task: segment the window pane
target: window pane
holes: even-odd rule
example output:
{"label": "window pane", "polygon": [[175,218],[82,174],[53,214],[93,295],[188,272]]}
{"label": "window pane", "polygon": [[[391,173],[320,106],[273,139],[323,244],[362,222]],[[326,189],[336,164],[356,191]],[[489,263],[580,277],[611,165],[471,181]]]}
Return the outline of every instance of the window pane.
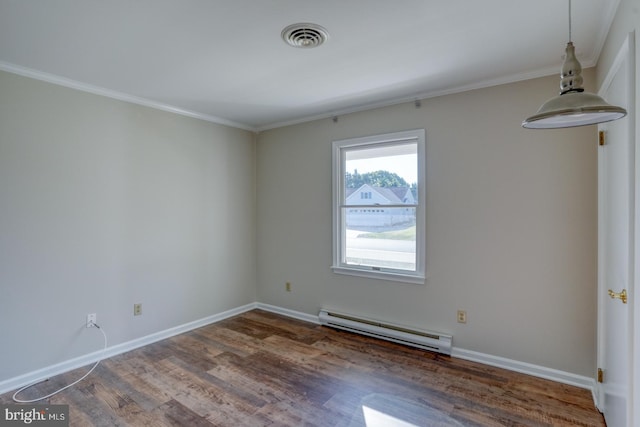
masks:
{"label": "window pane", "polygon": [[343,214],[345,228],[344,232],[345,240],[345,256],[343,262],[350,265],[378,267],[412,271],[416,271],[416,209],[412,207],[403,208],[361,207],[343,207]]}
{"label": "window pane", "polygon": [[344,180],[344,205],[389,205],[406,204],[413,205],[417,204],[417,143],[412,143],[388,145],[350,149],[345,151]]}

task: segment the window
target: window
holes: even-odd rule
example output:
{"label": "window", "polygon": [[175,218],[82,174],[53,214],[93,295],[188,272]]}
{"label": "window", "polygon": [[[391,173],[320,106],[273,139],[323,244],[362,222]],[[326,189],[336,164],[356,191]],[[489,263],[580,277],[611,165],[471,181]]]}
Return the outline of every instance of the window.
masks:
{"label": "window", "polygon": [[424,283],[425,257],[425,175],[424,171],[425,131],[421,129],[396,133],[333,141],[333,271],[338,273],[414,283]]}

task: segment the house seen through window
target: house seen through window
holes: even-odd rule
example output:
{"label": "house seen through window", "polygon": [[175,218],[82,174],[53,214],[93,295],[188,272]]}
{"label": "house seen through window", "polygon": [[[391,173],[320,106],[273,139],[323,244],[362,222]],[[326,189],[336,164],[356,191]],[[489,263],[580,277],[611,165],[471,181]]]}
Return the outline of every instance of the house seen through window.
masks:
{"label": "house seen through window", "polygon": [[424,129],[377,136],[334,141],[334,272],[421,283],[424,279],[424,173],[423,169],[424,147]]}

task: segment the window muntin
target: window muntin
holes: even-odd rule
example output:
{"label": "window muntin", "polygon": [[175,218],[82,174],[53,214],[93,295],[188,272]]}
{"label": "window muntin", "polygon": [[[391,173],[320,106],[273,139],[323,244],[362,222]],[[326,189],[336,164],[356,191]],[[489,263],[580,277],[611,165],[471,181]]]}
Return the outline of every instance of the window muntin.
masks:
{"label": "window muntin", "polygon": [[424,164],[424,129],[390,134],[344,140],[334,142],[334,271],[338,273],[351,274],[417,283],[424,283]]}

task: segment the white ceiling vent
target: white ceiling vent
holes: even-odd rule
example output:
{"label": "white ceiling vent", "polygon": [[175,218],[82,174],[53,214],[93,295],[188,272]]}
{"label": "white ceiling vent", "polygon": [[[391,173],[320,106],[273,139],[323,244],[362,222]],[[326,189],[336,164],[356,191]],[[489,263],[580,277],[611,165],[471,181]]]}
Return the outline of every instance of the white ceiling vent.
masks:
{"label": "white ceiling vent", "polygon": [[324,43],[328,38],[328,34],[327,30],[317,24],[307,23],[298,23],[285,27],[281,34],[283,40],[291,46],[299,48],[312,48],[317,47]]}

